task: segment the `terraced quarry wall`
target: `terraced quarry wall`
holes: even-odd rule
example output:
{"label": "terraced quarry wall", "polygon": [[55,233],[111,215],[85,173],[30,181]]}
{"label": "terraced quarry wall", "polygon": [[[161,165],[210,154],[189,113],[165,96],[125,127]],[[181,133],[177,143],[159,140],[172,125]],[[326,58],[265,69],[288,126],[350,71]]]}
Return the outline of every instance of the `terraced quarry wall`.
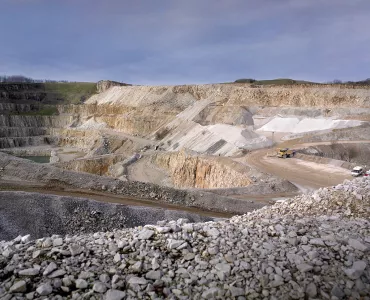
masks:
{"label": "terraced quarry wall", "polygon": [[350,107],[354,106],[370,108],[370,88],[339,88],[335,86],[312,87],[296,86],[284,86],[252,87],[248,85],[220,84],[210,84],[207,85],[165,86],[151,87],[143,86],[121,87],[113,87],[105,92],[93,96],[86,102],[91,104],[95,103],[100,104],[125,104],[130,106],[134,106],[159,104],[166,107],[174,107],[182,109],[197,100],[210,99],[213,101],[219,101],[226,105],[280,106],[305,107],[339,107],[337,106]]}
{"label": "terraced quarry wall", "polygon": [[71,123],[73,117],[66,115],[53,116],[33,115],[14,115],[4,114],[0,116],[0,148],[7,148],[29,146],[33,146],[43,144],[48,144],[55,143],[56,137],[52,135],[50,129],[53,128],[59,128],[68,127]]}
{"label": "terraced quarry wall", "polygon": [[[55,133],[51,128],[77,128],[88,121],[100,124],[112,129],[130,134],[142,136],[150,136],[159,129],[174,120],[176,116],[199,101],[207,101],[204,106],[198,106],[192,118],[187,117],[187,121],[203,125],[221,123],[240,126],[254,126],[252,115],[265,107],[281,107],[281,111],[289,107],[305,107],[309,109],[316,107],[320,109],[329,108],[337,109],[341,107],[350,110],[355,106],[360,110],[362,115],[370,108],[370,90],[366,88],[340,88],[332,86],[314,87],[295,86],[291,87],[281,86],[253,87],[246,85],[220,84],[214,85],[164,86],[153,87],[137,86],[112,86],[108,89],[100,88],[101,93],[94,95],[82,105],[61,104],[52,97],[53,93],[41,96],[48,91],[35,84],[26,84],[16,85],[0,85],[1,94],[0,107],[1,138],[10,137],[41,136]],[[45,109],[44,99],[47,103],[52,100],[56,113]],[[94,126],[86,126],[83,130],[92,130]],[[27,145],[27,142],[17,144]],[[352,115],[357,112],[351,111]]]}
{"label": "terraced quarry wall", "polygon": [[[8,148],[43,145],[55,145],[63,147],[75,147],[85,152],[88,159],[64,164],[63,168],[97,174],[106,174],[110,164],[118,162],[113,158],[91,159],[97,156],[118,154],[128,157],[141,149],[148,144],[173,154],[159,154],[153,162],[170,172],[177,187],[217,188],[246,186],[250,184],[249,177],[227,165],[215,164],[203,158],[186,157],[176,152],[186,149],[192,151],[197,155],[202,154],[214,156],[231,156],[240,155],[247,151],[271,146],[272,142],[269,137],[260,133],[256,128],[280,113],[287,116],[296,114],[301,117],[306,116],[313,118],[335,115],[356,117],[370,115],[370,89],[362,87],[351,88],[338,86],[256,86],[245,84],[220,84],[177,86],[118,86],[114,84],[97,84],[99,93],[92,96],[82,104],[72,104],[68,101],[57,101],[54,92],[41,96],[49,90],[30,85],[9,86],[2,93],[0,104],[0,148]],[[265,120],[261,122],[258,116],[262,116]]]}
{"label": "terraced quarry wall", "polygon": [[94,83],[2,83],[0,85],[0,148],[8,148],[57,144],[60,136],[53,134],[53,128],[68,128],[73,124],[74,118],[72,114],[64,114],[58,110],[58,105],[69,103],[81,103],[97,91]]}

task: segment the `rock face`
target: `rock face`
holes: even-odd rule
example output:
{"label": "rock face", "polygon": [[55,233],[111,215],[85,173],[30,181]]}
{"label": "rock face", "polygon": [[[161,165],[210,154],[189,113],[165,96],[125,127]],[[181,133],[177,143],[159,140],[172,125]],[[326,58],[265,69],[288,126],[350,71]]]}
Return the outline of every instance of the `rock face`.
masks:
{"label": "rock face", "polygon": [[[370,211],[369,203],[370,181],[365,178],[360,178],[335,187],[322,189],[313,194],[300,196],[248,214],[221,221],[189,224],[186,218],[168,222],[162,221],[155,225],[81,235],[66,235],[62,244],[54,248],[54,240],[62,238],[57,236],[22,243],[22,238],[0,243],[0,297],[6,299],[16,296],[21,298],[31,294],[36,298],[47,295],[51,298],[58,295],[68,298],[141,299],[153,298],[186,299],[232,299],[238,297],[249,299],[368,299],[370,295]],[[24,278],[21,271],[32,267],[39,269],[41,275]],[[70,247],[82,250],[75,256],[69,251]],[[31,254],[35,251],[42,251],[42,259]],[[359,199],[356,195],[360,193],[363,197]],[[56,271],[48,274],[56,266]]]}
{"label": "rock face", "polygon": [[[175,99],[182,100],[180,97],[190,97],[195,100],[210,99],[216,99],[220,101],[225,101],[229,105],[255,105],[268,106],[321,107],[334,107],[339,105],[350,107],[355,104],[358,107],[370,107],[370,90],[365,88],[349,89],[326,86],[306,87],[300,86],[292,87],[276,86],[252,87],[248,85],[220,84],[208,84],[206,85],[166,86],[149,87],[147,86],[122,87],[117,86],[105,92],[108,94],[102,93],[91,98],[88,102],[91,103],[107,102],[114,103],[130,103],[135,102],[139,104],[146,102],[150,104],[158,101],[159,98],[165,99],[171,96]],[[111,97],[107,98],[109,92]]]}
{"label": "rock face", "polygon": [[118,82],[114,81],[106,80],[102,80],[97,83],[97,92],[100,93],[104,92],[113,86],[127,86],[128,84]]}
{"label": "rock face", "polygon": [[30,84],[26,83],[0,83],[0,102],[4,102],[11,103],[13,102],[18,103],[42,102],[48,100],[47,93],[45,92],[44,85],[40,83],[34,83]]}
{"label": "rock face", "polygon": [[69,126],[72,120],[70,116],[51,116],[33,115],[35,116],[27,115],[14,115],[2,114],[0,109],[0,149],[7,148],[30,146],[37,146],[39,145],[55,143],[57,139],[51,135],[48,129],[53,127],[57,128]]}
{"label": "rock face", "polygon": [[232,161],[226,158],[213,159],[199,156],[193,156],[183,151],[179,152],[171,153],[165,153],[157,154],[152,161],[160,167],[169,171],[173,182],[176,187],[187,188],[212,188],[241,187],[250,185],[252,182],[247,173],[249,170],[247,167],[243,168]]}
{"label": "rock face", "polygon": [[202,110],[199,114],[194,117],[192,120],[204,126],[214,124],[244,125],[254,125],[253,116],[247,109],[243,107],[233,106],[216,106],[208,106]]}
{"label": "rock face", "polygon": [[[170,123],[181,113],[195,105],[189,112],[196,113],[186,120],[199,125],[207,125],[220,123],[238,126],[254,126],[253,115],[259,111],[263,111],[267,107],[283,108],[287,106],[293,108],[346,109],[354,106],[360,109],[362,115],[369,115],[370,101],[370,89],[362,88],[351,88],[327,86],[313,86],[309,87],[299,86],[288,87],[280,86],[253,87],[249,85],[222,84],[206,85],[172,86],[127,86],[127,84],[104,80],[97,83],[98,93],[85,101],[93,92],[90,88],[81,94],[73,90],[73,83],[64,85],[64,87],[71,85],[71,94],[80,105],[65,105],[56,91],[48,91],[46,86],[42,84],[0,84],[0,148],[38,145],[43,144],[41,138],[49,137],[51,142],[72,146],[75,142],[73,130],[69,132],[71,139],[66,140],[67,135],[61,136],[53,128],[61,129],[69,127],[74,129],[85,126],[85,130],[91,130],[88,127],[90,118],[94,118],[97,124],[103,124],[107,127],[133,135],[148,136],[152,135],[162,127]],[[40,103],[48,103],[48,109],[52,108],[53,112],[41,110]],[[215,141],[214,147],[220,147],[220,141]],[[261,145],[266,146],[266,141],[260,140]],[[190,124],[183,124],[179,127],[186,127]],[[6,137],[9,141],[1,141]]]}
{"label": "rock face", "polygon": [[356,144],[341,144],[340,142],[336,142],[328,145],[321,145],[313,146],[303,149],[299,150],[299,152],[308,155],[315,157],[323,157],[330,161],[330,159],[345,161],[351,165],[350,170],[356,165],[366,165],[370,154],[370,143]]}
{"label": "rock face", "polygon": [[[110,156],[102,157],[80,159],[62,163],[58,163],[57,166],[67,170],[71,170],[79,172],[83,172],[100,175],[110,175],[109,171],[110,167],[121,162],[125,160],[127,156],[125,155],[114,155]],[[118,175],[113,177],[119,177]]]}

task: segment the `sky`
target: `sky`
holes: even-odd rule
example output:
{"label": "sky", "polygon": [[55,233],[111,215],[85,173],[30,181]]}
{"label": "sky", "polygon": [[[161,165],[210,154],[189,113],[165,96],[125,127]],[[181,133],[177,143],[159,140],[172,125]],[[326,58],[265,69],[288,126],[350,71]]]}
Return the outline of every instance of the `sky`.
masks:
{"label": "sky", "polygon": [[0,0],[0,75],[23,75],[37,79],[48,79],[78,81],[95,81],[106,79],[136,84],[154,85],[229,82],[241,78],[269,79],[276,78],[289,78],[322,82],[335,80],[362,80],[370,77],[370,0],[135,0]]}

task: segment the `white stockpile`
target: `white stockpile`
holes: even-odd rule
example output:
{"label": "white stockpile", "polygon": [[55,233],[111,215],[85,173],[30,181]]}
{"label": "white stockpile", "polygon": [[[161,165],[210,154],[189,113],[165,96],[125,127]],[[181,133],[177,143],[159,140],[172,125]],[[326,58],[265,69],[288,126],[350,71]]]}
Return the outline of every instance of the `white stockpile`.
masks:
{"label": "white stockpile", "polygon": [[[177,118],[166,126],[166,128],[170,129],[170,132],[162,141],[166,150],[173,151],[177,151],[183,148],[189,149],[201,153],[205,153],[209,148],[213,146],[223,138],[214,134],[211,131],[207,130],[207,126],[202,126],[196,122],[184,120]],[[234,145],[226,142],[213,153],[214,154],[218,155],[218,154],[227,156],[235,154],[239,149]]]}
{"label": "white stockpile", "polygon": [[247,149],[251,149],[268,146],[269,142],[267,138],[247,129],[240,127],[224,124],[217,124],[213,125],[206,126],[207,130],[220,137],[229,143],[241,148]]}
{"label": "white stockpile", "polygon": [[370,212],[369,207],[370,181],[364,177],[352,181],[348,181],[334,188],[323,188],[309,195],[302,195],[270,207],[266,207],[248,214],[217,222],[189,223],[185,218],[174,221],[162,221],[154,225],[81,235],[53,236],[31,241],[29,234],[8,242],[0,242],[0,299],[38,299],[46,297],[50,299],[105,299],[110,300],[133,299],[335,299],[370,299]]}
{"label": "white stockpile", "polygon": [[259,131],[295,133],[301,133],[324,130],[345,128],[359,126],[365,122],[354,120],[338,120],[322,118],[305,118],[301,119],[296,117],[275,117],[270,121],[257,130]]}
{"label": "white stockpile", "polygon": [[255,149],[270,146],[272,142],[267,138],[242,127],[224,124],[219,124],[203,126],[193,121],[192,120],[208,106],[212,101],[206,99],[198,101],[193,104],[177,115],[175,119],[164,127],[170,131],[162,141],[166,150],[171,151],[177,151],[183,148],[189,149],[201,153],[207,153],[216,155],[231,156],[236,154],[242,149]]}

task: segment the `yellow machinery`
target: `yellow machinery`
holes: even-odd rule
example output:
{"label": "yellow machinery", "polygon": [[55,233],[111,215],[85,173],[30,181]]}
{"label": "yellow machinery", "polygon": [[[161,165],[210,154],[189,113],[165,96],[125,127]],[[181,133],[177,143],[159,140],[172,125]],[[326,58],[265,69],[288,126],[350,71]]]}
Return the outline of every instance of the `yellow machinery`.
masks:
{"label": "yellow machinery", "polygon": [[277,153],[277,157],[282,158],[289,158],[294,156],[295,155],[295,151],[293,150],[288,149],[290,148],[282,148],[278,149]]}

